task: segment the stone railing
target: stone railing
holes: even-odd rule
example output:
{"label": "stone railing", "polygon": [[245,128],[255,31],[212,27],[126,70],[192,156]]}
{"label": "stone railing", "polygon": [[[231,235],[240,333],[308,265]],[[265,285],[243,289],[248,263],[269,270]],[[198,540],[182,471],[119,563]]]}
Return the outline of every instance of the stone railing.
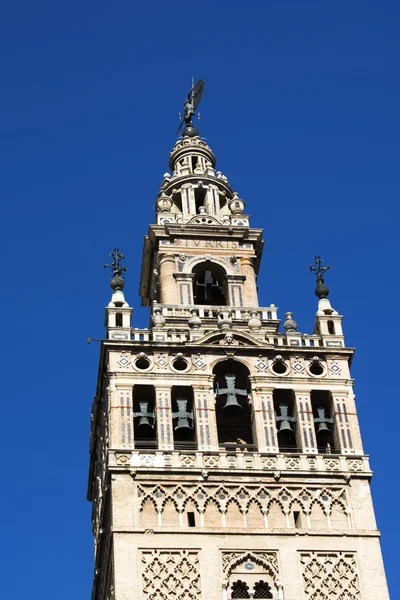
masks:
{"label": "stone railing", "polygon": [[174,469],[221,470],[258,471],[262,472],[273,471],[275,476],[281,472],[288,471],[351,473],[371,474],[368,457],[351,455],[317,454],[313,455],[305,454],[267,454],[255,452],[208,452],[186,451],[164,451],[143,449],[144,450],[115,450],[109,452],[109,466],[124,466],[132,468],[155,469]]}

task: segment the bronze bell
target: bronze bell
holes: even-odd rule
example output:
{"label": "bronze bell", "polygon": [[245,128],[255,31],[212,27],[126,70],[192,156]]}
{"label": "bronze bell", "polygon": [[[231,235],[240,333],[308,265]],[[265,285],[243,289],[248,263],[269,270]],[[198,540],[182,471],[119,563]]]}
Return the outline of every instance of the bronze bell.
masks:
{"label": "bronze bell", "polygon": [[289,440],[293,437],[294,432],[289,422],[285,420],[282,420],[280,424],[278,432],[278,436],[281,437],[282,435],[286,435]]}
{"label": "bronze bell", "polygon": [[193,424],[193,411],[188,411],[187,408],[188,400],[185,398],[178,398],[177,403],[178,411],[173,413],[172,417],[177,419],[174,431],[176,435],[176,439],[185,440],[192,438]]}
{"label": "bronze bell", "polygon": [[228,395],[227,398],[226,402],[223,408],[224,414],[225,414],[232,417],[237,416],[240,414],[243,409],[241,405],[238,402],[235,396],[231,395],[233,396]]}
{"label": "bronze bell", "polygon": [[183,438],[191,436],[193,428],[193,426],[189,423],[189,419],[185,417],[181,418],[179,418],[175,427],[174,430],[179,437]]}
{"label": "bronze bell", "polygon": [[139,417],[139,421],[136,426],[137,433],[139,437],[145,439],[154,437],[154,412],[149,412],[148,407],[148,402],[139,402],[140,412],[134,414],[135,417]]}
{"label": "bronze bell", "polygon": [[331,432],[326,422],[322,422],[318,424],[318,428],[316,433],[318,440],[324,443],[328,440],[331,434]]}

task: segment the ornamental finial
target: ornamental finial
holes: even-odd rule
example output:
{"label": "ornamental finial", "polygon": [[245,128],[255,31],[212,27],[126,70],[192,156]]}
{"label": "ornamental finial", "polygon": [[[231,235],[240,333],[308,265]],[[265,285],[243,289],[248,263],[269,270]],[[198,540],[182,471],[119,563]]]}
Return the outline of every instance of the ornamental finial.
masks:
{"label": "ornamental finial", "polygon": [[329,265],[325,267],[322,264],[322,260],[319,256],[315,256],[315,266],[310,265],[308,269],[316,275],[316,281],[317,285],[315,291],[315,293],[319,299],[326,298],[329,294],[329,288],[324,284],[324,280],[323,276],[327,270],[331,268]]}
{"label": "ornamental finial", "polygon": [[127,267],[120,265],[121,260],[125,259],[125,255],[121,254],[118,248],[115,248],[109,255],[112,257],[113,261],[111,264],[104,264],[104,268],[110,268],[113,273],[110,283],[111,288],[115,291],[123,289],[124,285],[124,281],[123,277],[125,272],[127,271]]}

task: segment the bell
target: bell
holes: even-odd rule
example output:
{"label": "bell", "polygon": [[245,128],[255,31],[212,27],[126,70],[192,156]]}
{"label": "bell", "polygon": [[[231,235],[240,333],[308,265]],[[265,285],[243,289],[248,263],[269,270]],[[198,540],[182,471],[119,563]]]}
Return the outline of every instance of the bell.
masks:
{"label": "bell", "polygon": [[322,422],[318,424],[318,428],[316,433],[318,441],[325,444],[328,440],[330,438],[331,432],[326,422]]}
{"label": "bell", "polygon": [[189,419],[185,417],[181,418],[178,418],[177,423],[174,429],[177,438],[182,439],[186,439],[191,437],[192,435],[193,426],[189,424]]}
{"label": "bell", "polygon": [[292,438],[294,433],[290,424],[288,421],[284,420],[285,421],[281,421],[280,426],[278,432],[278,436],[280,437],[284,435],[285,435],[290,439]]}
{"label": "bell", "polygon": [[294,432],[289,422],[283,419],[280,424],[278,432],[279,446],[283,448],[291,446],[293,437],[294,436]]}
{"label": "bell", "polygon": [[137,425],[137,432],[138,436],[145,439],[152,438],[154,434],[154,427],[146,416],[142,416],[144,417],[141,417]]}
{"label": "bell", "polygon": [[239,415],[243,409],[241,405],[238,402],[235,396],[231,395],[233,396],[228,395],[226,402],[223,408],[224,414],[231,417],[234,417]]}
{"label": "bell", "polygon": [[[153,438],[154,434],[154,422],[152,422],[154,418],[154,412],[153,414],[148,411],[148,402],[139,402],[140,412],[134,414],[135,417],[139,417],[139,420],[136,426],[136,431],[139,438],[146,439]],[[151,417],[152,421],[148,418]]]}

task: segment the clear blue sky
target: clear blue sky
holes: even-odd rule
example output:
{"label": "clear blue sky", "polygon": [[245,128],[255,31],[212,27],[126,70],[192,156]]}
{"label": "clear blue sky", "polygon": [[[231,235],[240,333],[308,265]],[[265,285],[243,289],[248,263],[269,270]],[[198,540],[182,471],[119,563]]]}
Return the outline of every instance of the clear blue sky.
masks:
{"label": "clear blue sky", "polygon": [[398,390],[395,345],[399,337],[398,292],[399,109],[400,3],[393,1],[340,0],[336,2],[294,0],[171,2],[15,0],[2,5],[0,23],[0,137],[3,286],[1,318],[3,334],[1,548],[4,599],[65,600],[90,598],[92,576],[91,506],[86,502],[90,408],[97,378],[98,344],[86,345],[87,337],[102,337],[104,309],[111,294],[103,264],[116,245],[127,255],[126,299],[134,306],[134,326],[147,326],[147,311],[140,307],[138,291],[143,236],[153,219],[153,204],[175,139],[178,116],[192,76],[206,79],[200,130],[216,153],[218,165],[247,204],[253,226],[264,227],[266,244],[259,282],[261,303],[279,305],[281,318],[291,309],[301,331],[311,333],[316,306],[313,279],[306,269],[316,253],[333,266],[328,278],[333,306],[343,315],[347,344],[358,347],[353,370],[364,443],[375,472],[372,488],[392,597],[400,597],[398,572]]}

